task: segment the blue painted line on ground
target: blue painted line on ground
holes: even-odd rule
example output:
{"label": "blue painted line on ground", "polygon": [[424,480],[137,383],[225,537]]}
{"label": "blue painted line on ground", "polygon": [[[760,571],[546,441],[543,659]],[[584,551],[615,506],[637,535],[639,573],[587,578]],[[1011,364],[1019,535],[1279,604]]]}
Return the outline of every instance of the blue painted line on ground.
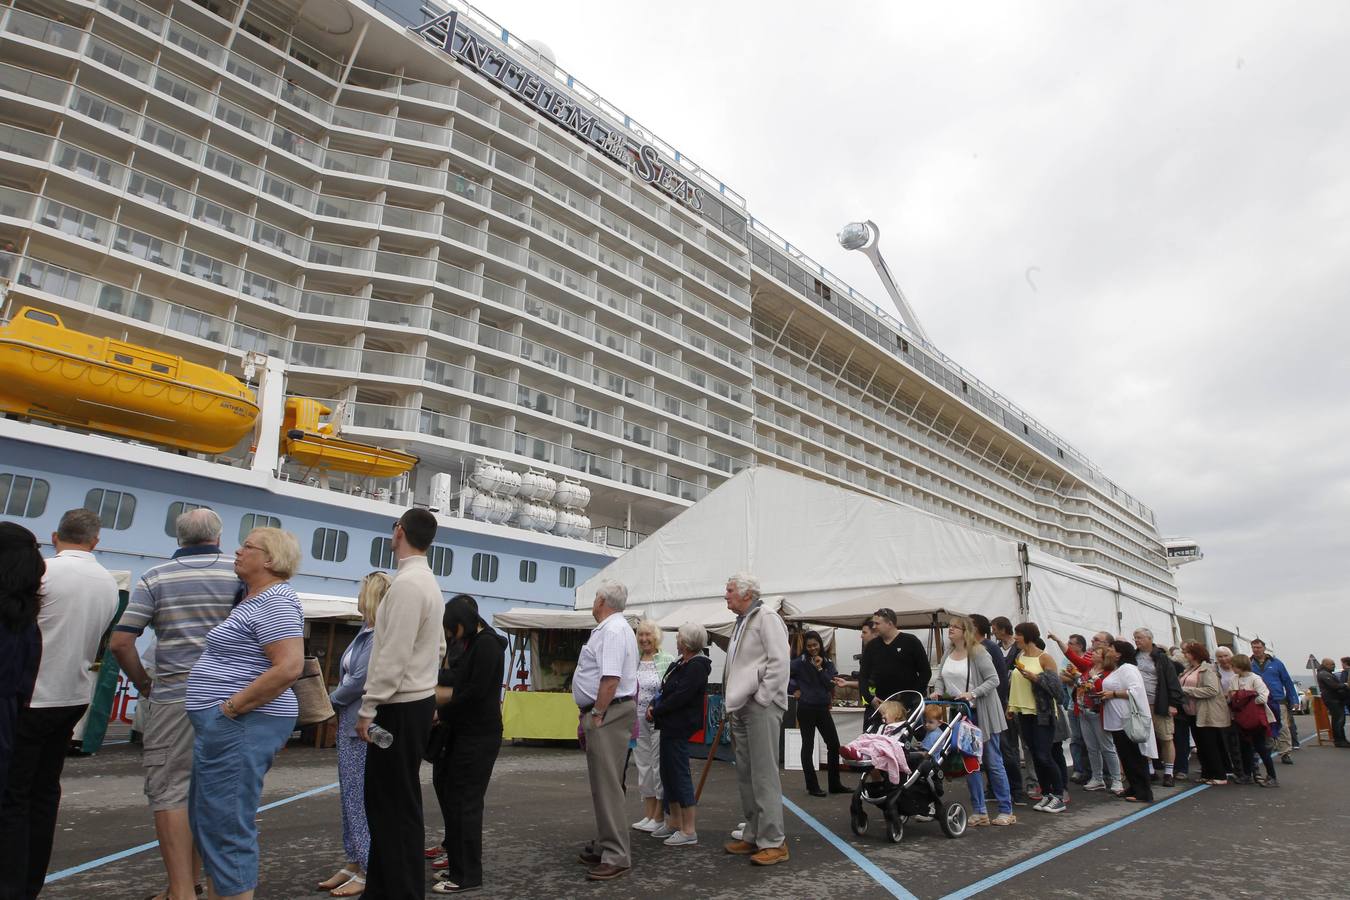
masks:
{"label": "blue painted line on ground", "polygon": [[784,806],[820,835],[869,876],[884,890],[894,897],[904,900],[918,900],[915,896],[884,871],[828,828],[784,796],[783,801]]}
{"label": "blue painted line on ground", "polygon": [[974,896],[1080,847],[1180,802],[1210,787],[1202,784],[1161,802],[1154,804],[1121,819],[1051,849],[991,876],[945,896],[940,900],[961,900]]}
{"label": "blue painted line on ground", "polygon": [[[48,874],[43,884],[49,884],[157,848],[160,843],[156,840],[101,857],[60,871]],[[258,809],[259,814],[281,806],[336,789],[340,783],[335,782],[330,784],[312,789],[266,804]]]}

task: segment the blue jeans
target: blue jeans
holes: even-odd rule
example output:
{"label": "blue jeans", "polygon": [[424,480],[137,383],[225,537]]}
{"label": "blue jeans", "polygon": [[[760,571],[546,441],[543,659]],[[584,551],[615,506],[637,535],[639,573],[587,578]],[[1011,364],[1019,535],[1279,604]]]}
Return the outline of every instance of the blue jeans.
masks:
{"label": "blue jeans", "polygon": [[987,814],[984,792],[984,772],[988,772],[989,779],[1000,814],[1012,814],[1011,792],[1001,753],[1001,743],[997,735],[983,743],[983,767],[967,776],[967,784],[970,792],[972,806],[976,814]]}
{"label": "blue jeans", "polygon": [[261,796],[264,777],[295,727],[295,716],[275,716],[253,710],[230,720],[215,707],[187,711],[195,732],[189,806],[191,830],[206,871],[219,895],[234,895],[257,887],[259,854],[256,814]]}
{"label": "blue jeans", "polygon": [[671,802],[683,807],[695,807],[694,793],[689,763],[689,743],[687,737],[670,736],[666,731],[659,731],[659,767],[663,793],[662,804],[664,812],[669,813]]}

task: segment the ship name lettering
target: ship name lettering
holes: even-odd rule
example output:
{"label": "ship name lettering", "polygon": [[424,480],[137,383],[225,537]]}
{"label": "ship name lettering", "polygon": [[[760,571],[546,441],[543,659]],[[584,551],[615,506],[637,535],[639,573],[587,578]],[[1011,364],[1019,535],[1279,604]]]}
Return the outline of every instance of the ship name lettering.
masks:
{"label": "ship name lettering", "polygon": [[663,162],[654,146],[638,143],[618,130],[614,130],[562,90],[554,87],[539,75],[524,67],[461,24],[457,13],[450,13],[427,22],[413,30],[424,37],[435,40],[433,30],[445,28],[445,41],[436,41],[451,57],[464,63],[488,79],[535,108],[544,116],[565,130],[592,144],[602,153],[631,171],[640,179],[696,211],[702,211],[703,192],[673,165]]}

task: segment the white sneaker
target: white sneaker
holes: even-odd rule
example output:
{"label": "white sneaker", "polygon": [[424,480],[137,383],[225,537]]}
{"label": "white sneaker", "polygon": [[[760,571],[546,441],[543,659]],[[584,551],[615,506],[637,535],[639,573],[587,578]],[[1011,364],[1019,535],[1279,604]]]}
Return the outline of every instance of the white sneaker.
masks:
{"label": "white sneaker", "polygon": [[664,839],[673,835],[677,832],[662,821],[650,833],[651,837],[658,839]]}
{"label": "white sneaker", "polygon": [[677,831],[662,842],[667,846],[687,846],[696,845],[698,842],[697,833],[691,833],[687,834]]}
{"label": "white sneaker", "polygon": [[733,840],[743,840],[743,834],[746,823],[742,822],[730,833]]}
{"label": "white sneaker", "polygon": [[1053,797],[1053,795],[1046,793],[1041,800],[1031,808],[1036,811],[1043,811]]}
{"label": "white sneaker", "polygon": [[1051,795],[1048,802],[1043,807],[1039,807],[1043,812],[1050,813],[1060,813],[1066,810],[1067,807],[1062,800],[1058,797]]}
{"label": "white sneaker", "polygon": [[1101,779],[1094,778],[1083,784],[1083,791],[1102,791],[1106,790],[1106,783]]}
{"label": "white sneaker", "polygon": [[659,823],[649,818],[645,817],[639,821],[634,823],[630,826],[635,830],[649,833],[655,830]]}

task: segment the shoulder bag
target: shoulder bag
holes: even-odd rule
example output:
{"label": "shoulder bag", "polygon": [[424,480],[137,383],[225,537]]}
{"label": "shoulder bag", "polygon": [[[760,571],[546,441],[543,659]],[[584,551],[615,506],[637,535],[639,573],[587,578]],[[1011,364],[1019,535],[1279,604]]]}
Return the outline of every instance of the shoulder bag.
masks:
{"label": "shoulder bag", "polygon": [[296,725],[301,727],[326,721],[336,715],[322,676],[322,671],[317,657],[307,656],[304,661],[301,675],[292,685],[299,707]]}
{"label": "shoulder bag", "polygon": [[1147,742],[1150,736],[1152,728],[1152,722],[1151,713],[1142,709],[1132,692],[1127,690],[1127,698],[1129,713],[1124,722],[1124,733],[1131,742],[1138,744]]}

